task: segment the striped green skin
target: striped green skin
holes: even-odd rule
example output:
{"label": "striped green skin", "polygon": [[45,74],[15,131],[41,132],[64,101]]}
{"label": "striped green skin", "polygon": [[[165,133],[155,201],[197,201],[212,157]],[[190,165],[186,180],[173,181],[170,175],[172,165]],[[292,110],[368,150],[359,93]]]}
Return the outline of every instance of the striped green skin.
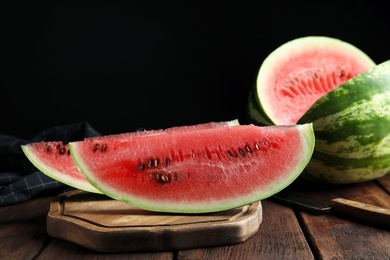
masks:
{"label": "striped green skin", "polygon": [[315,149],[311,160],[301,176],[312,181],[340,184],[358,183],[375,179],[390,173],[390,60],[380,64],[365,72],[356,76],[320,98],[300,119],[298,123],[312,122],[316,138]]}

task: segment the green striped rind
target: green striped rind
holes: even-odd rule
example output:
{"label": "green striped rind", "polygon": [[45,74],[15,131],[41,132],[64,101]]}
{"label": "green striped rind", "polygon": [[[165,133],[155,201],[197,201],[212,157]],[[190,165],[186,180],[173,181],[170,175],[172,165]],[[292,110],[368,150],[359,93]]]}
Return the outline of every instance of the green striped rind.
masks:
{"label": "green striped rind", "polygon": [[299,123],[313,122],[316,139],[315,150],[311,160],[303,173],[302,177],[316,181],[335,183],[356,183],[375,179],[385,175],[390,172],[390,60],[380,64],[369,70],[351,79],[318,100],[299,121]]}

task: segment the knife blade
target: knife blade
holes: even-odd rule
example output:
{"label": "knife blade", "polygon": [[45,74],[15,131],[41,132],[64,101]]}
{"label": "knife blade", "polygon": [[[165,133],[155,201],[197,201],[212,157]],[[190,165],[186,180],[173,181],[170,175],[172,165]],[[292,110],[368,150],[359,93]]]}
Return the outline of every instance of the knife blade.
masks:
{"label": "knife blade", "polygon": [[282,191],[272,196],[273,199],[296,206],[301,209],[316,214],[321,214],[338,213],[343,215],[349,217],[361,220],[386,227],[390,227],[390,209],[343,198],[336,198],[329,201],[310,197],[304,195],[293,191]]}

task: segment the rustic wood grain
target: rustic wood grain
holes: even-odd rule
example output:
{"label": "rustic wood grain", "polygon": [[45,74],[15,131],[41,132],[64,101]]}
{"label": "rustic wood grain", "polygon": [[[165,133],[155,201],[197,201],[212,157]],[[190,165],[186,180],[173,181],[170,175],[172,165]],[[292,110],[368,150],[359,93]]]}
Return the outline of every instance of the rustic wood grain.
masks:
{"label": "rustic wood grain", "polygon": [[[389,193],[383,188],[377,184],[377,181],[370,181],[361,183],[341,185],[337,185],[317,183],[313,183],[302,179],[298,179],[288,188],[293,190],[299,194],[310,197],[329,201],[334,198],[341,197],[348,199],[362,202],[384,207],[390,208],[390,200]],[[381,183],[385,185],[390,181],[390,176],[386,176]]]}
{"label": "rustic wood grain", "polygon": [[387,191],[390,196],[390,173],[388,174],[387,175],[377,179],[377,181],[381,187]]}
{"label": "rustic wood grain", "polygon": [[[340,214],[315,215],[304,211],[299,211],[298,216],[303,225],[305,233],[313,249],[315,256],[319,259],[390,259],[390,230],[382,227],[378,227],[369,223],[360,221],[356,219],[352,219]],[[303,182],[294,188],[309,196],[328,199],[340,197],[353,200],[357,200],[362,202],[384,207],[390,207],[390,198],[387,192],[377,185],[375,181],[348,185],[332,185],[310,184]]]}
{"label": "rustic wood grain", "polygon": [[362,220],[366,222],[370,222],[375,225],[384,227],[385,228],[390,228],[390,208],[386,208],[374,205],[369,204],[346,199],[344,198],[337,198],[331,200],[329,204],[333,212],[340,213],[346,217],[348,216]]}
{"label": "rustic wood grain", "polygon": [[177,260],[221,259],[281,259],[300,259],[305,260],[314,258],[293,211],[290,208],[283,205],[276,204],[272,201],[262,200],[263,208],[263,221],[258,232],[253,236],[244,242],[229,246],[215,247],[178,251]]}
{"label": "rustic wood grain", "polygon": [[[267,200],[262,201],[263,213],[263,219],[259,229],[256,233],[245,241],[231,245],[197,248],[193,249],[152,252],[147,251],[137,252],[100,253],[48,235],[46,226],[50,203],[55,199],[49,194],[26,202],[9,206],[0,207],[0,259],[99,259],[154,259],[158,260],[179,259],[299,259],[390,259],[390,230],[338,214],[315,215],[301,210]],[[384,207],[390,207],[390,174],[374,181],[359,184],[347,185],[319,185],[300,180],[293,183],[292,187],[307,196],[323,199],[342,197]]]}
{"label": "rustic wood grain", "polygon": [[224,211],[204,214],[174,214],[148,211],[133,207],[123,202],[109,198],[103,195],[74,190],[58,197],[52,202],[47,220],[47,229],[49,235],[101,252],[128,252],[176,250],[209,246],[226,245],[244,241],[257,232],[262,220],[262,207],[260,202]]}
{"label": "rustic wood grain", "polygon": [[389,259],[390,255],[390,232],[385,230],[380,229],[333,216],[326,216],[324,215],[314,216],[307,213],[302,213],[302,219],[305,224],[305,228],[308,239],[312,245],[316,256],[320,259]]}
{"label": "rustic wood grain", "polygon": [[120,259],[127,260],[171,260],[175,257],[173,252],[150,252],[116,253],[97,253],[96,251],[90,250],[72,243],[59,239],[53,239],[39,256],[36,260],[67,260],[72,259],[95,260],[102,260],[109,259],[122,260]]}
{"label": "rustic wood grain", "polygon": [[0,259],[34,259],[43,249],[49,240],[50,239],[46,232],[46,218],[50,202],[53,197],[41,197],[30,201],[9,206],[0,207]]}

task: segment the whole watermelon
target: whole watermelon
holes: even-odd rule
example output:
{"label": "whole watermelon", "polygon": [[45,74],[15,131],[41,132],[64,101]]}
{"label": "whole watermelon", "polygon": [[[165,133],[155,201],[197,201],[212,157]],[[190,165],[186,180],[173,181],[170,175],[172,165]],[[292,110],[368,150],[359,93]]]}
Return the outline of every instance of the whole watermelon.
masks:
{"label": "whole watermelon", "polygon": [[316,136],[315,149],[311,160],[302,175],[305,178],[316,181],[344,184],[362,182],[375,179],[390,173],[390,60],[376,66],[365,72],[354,77],[320,98],[300,119],[298,123],[312,122]]}

